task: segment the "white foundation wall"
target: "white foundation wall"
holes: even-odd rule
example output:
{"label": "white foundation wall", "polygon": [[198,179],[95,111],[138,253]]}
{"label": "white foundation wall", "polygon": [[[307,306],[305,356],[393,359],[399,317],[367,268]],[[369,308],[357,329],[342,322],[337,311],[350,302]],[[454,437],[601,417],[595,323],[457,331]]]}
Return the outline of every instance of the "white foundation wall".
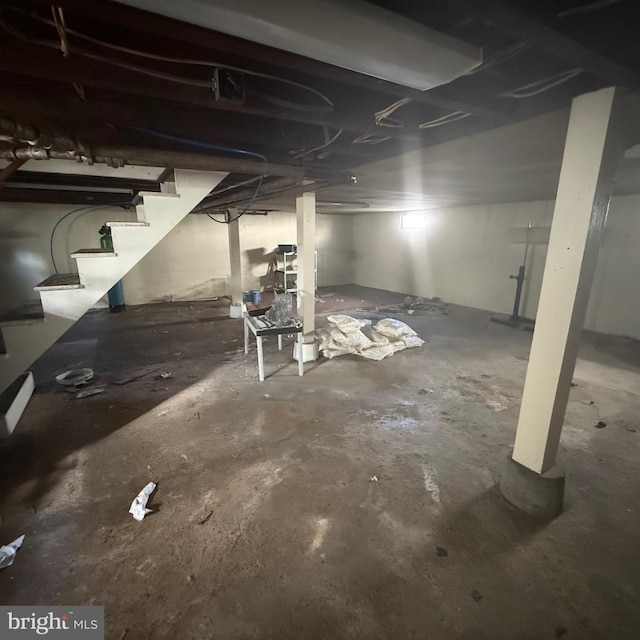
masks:
{"label": "white foundation wall", "polygon": [[[230,272],[230,264],[227,225],[213,222],[206,215],[189,215],[124,278],[125,299],[131,304],[176,300],[188,300],[226,295]],[[271,213],[266,216],[244,216],[239,220],[242,261],[242,289],[263,289],[274,284],[274,275],[269,269],[277,244],[296,243],[296,213]],[[336,215],[322,215],[317,217],[318,286],[326,286],[351,283],[354,277],[353,240],[351,219]]]}
{"label": "white foundation wall", "polygon": [[[154,248],[124,279],[125,298],[128,305],[174,300],[188,300],[226,295],[229,276],[228,231],[226,225],[214,223],[204,215],[189,215]],[[49,244],[52,230],[57,221],[75,207],[67,205],[1,203],[0,208],[0,314],[39,299],[32,287],[53,273]],[[245,216],[239,221],[243,262],[243,289],[256,289],[273,284],[273,276],[267,273],[273,251],[279,243],[296,243],[295,213],[271,213],[267,216]],[[317,222],[318,284],[324,286],[352,283],[354,278],[352,218],[334,215],[318,215]],[[54,238],[53,248],[59,272],[76,272],[75,262],[68,255],[78,248],[99,247],[99,228],[107,221],[135,219],[135,212],[114,207],[70,215],[58,226]]]}
{"label": "white foundation wall", "polygon": [[[50,241],[53,228],[64,215],[78,208],[70,205],[11,203],[0,203],[0,312],[5,312],[39,300],[39,294],[32,288],[54,272],[50,251]],[[69,258],[70,253],[80,248],[99,247],[99,229],[106,221],[135,220],[135,210],[126,213],[118,206],[89,211],[80,211],[66,217],[57,227],[53,243],[53,253],[59,273],[76,272],[75,261]]]}
{"label": "white foundation wall", "polygon": [[[524,254],[524,244],[512,243],[514,227],[525,227],[531,222],[536,226],[550,226],[554,203],[550,201],[437,209],[427,212],[427,228],[422,230],[400,229],[400,213],[363,214],[354,216],[355,284],[426,297],[438,296],[452,303],[503,313],[511,314],[515,293],[515,280],[508,279],[510,274],[516,275]],[[640,286],[637,275],[640,271],[640,195],[614,197],[612,201],[591,295],[585,328],[604,333],[640,338]],[[527,317],[535,318],[546,254],[546,245],[530,245],[527,261],[527,271],[520,312]]]}

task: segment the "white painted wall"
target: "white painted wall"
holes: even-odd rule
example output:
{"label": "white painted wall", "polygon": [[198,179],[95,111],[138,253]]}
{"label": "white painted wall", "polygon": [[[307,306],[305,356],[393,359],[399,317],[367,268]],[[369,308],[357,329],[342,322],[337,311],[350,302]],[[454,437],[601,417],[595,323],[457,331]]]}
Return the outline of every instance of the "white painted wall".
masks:
{"label": "white painted wall", "polygon": [[[524,245],[511,243],[513,227],[525,227],[530,221],[537,226],[550,226],[553,212],[553,201],[536,202],[439,209],[428,213],[428,228],[424,230],[400,230],[400,214],[362,214],[354,217],[355,280],[357,284],[428,297],[438,296],[453,303],[504,313],[511,313],[515,291],[515,281],[508,279],[509,274],[516,274],[524,253]],[[640,271],[640,196],[621,196],[613,198],[586,320],[586,328],[606,333],[640,338],[640,287],[637,276]],[[535,317],[546,254],[546,245],[530,246],[527,264],[527,281],[524,288],[521,312],[528,317]]]}
{"label": "white painted wall", "polygon": [[[32,288],[54,272],[50,255],[50,238],[53,227],[62,216],[76,208],[70,205],[59,205],[12,203],[1,203],[0,208],[0,312],[11,310],[29,302],[39,300],[39,296]],[[89,211],[84,211],[68,216],[57,228],[54,239],[54,254],[59,272],[76,271],[75,260],[69,259],[69,254],[77,249],[99,246],[98,229],[108,220],[135,220],[135,211],[126,214],[119,207]]]}
{"label": "white painted wall", "polygon": [[[227,228],[202,215],[190,215],[184,220],[141,261],[124,279],[126,303],[135,304],[168,300],[186,300],[225,295],[229,269]],[[49,251],[49,241],[53,225],[73,206],[2,203],[0,207],[0,312],[11,310],[28,301],[39,299],[32,287],[53,272]],[[244,272],[243,288],[258,288],[272,282],[266,275],[271,255],[278,243],[296,242],[295,213],[273,213],[266,216],[246,216],[240,220],[241,245]],[[319,215],[317,223],[317,239],[320,286],[350,283],[354,278],[352,218],[330,215]],[[76,271],[75,262],[67,256],[76,249],[99,246],[98,228],[107,220],[135,219],[133,211],[127,214],[117,207],[71,215],[58,226],[54,241],[54,254],[60,272]]]}
{"label": "white painted wall", "polygon": [[[516,273],[523,254],[523,245],[510,243],[510,228],[528,225],[550,225],[553,211],[552,201],[440,209],[429,212],[430,227],[423,231],[400,230],[399,214],[364,214],[355,216],[321,215],[316,219],[320,286],[352,283],[430,297],[435,295],[458,304],[505,313],[511,312],[516,283],[507,276]],[[227,229],[203,216],[190,215],[125,277],[125,295],[129,304],[168,300],[185,300],[224,295],[229,271]],[[587,328],[607,333],[640,337],[640,196],[620,196],[613,199],[586,320]],[[52,273],[48,241],[53,224],[72,207],[55,205],[5,204],[0,205],[0,312],[10,310],[29,300],[38,300],[31,287]],[[295,214],[273,214],[265,217],[251,216],[241,220],[241,237],[244,271],[243,288],[255,288],[271,282],[266,276],[270,254],[278,243],[296,242]],[[99,245],[98,228],[106,221],[134,218],[117,208],[72,215],[58,227],[53,249],[60,271],[76,270],[68,255],[74,249]],[[530,246],[522,310],[527,317],[535,317],[547,246]]]}
{"label": "white painted wall", "polygon": [[[157,247],[152,250],[124,280],[125,296],[128,303],[135,304],[167,300],[187,300],[226,295],[229,275],[229,257],[227,229],[225,225],[214,223],[205,215],[190,215],[167,236]],[[294,213],[273,213],[266,216],[245,216],[239,220],[243,275],[243,289],[262,289],[273,284],[273,276],[269,274],[269,265],[278,243],[296,243],[296,222]],[[349,217],[320,215],[317,220],[318,284],[324,286],[350,283],[354,280],[352,244],[352,223]]]}

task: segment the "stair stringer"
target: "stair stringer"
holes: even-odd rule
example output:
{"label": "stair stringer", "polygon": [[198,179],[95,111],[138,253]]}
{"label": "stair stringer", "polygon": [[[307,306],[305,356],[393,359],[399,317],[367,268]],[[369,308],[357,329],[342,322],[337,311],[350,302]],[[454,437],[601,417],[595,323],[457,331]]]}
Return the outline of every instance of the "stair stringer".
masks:
{"label": "stair stringer", "polygon": [[212,190],[226,177],[227,173],[175,169],[176,193],[148,193],[143,196],[143,202],[137,213],[144,225],[130,226],[120,223],[112,223],[112,235],[115,255],[109,257],[89,255],[75,258],[82,288],[40,291],[45,321],[31,324],[17,324],[1,328],[6,354],[0,355],[0,392],[7,387],[78,320],[91,308],[186,216]]}

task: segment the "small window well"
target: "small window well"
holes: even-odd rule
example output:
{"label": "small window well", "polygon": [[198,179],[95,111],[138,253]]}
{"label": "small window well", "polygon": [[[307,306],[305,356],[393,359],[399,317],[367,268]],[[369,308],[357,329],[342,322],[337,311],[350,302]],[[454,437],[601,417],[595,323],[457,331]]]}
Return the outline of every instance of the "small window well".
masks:
{"label": "small window well", "polygon": [[402,215],[401,220],[401,229],[422,229],[426,228],[427,224],[426,215],[422,214],[408,214],[406,215]]}

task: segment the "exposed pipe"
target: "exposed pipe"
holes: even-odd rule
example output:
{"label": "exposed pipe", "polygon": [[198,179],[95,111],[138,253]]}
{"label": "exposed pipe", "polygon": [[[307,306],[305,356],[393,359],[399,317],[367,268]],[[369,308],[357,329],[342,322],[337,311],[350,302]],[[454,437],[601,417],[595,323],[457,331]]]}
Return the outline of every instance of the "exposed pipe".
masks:
{"label": "exposed pipe", "polygon": [[12,160],[47,160],[54,159],[73,160],[90,164],[106,164],[112,167],[121,167],[128,165],[180,168],[184,169],[217,171],[253,175],[271,175],[301,179],[305,177],[327,179],[331,178],[341,182],[351,181],[351,174],[346,172],[337,176],[289,165],[261,162],[252,160],[220,157],[174,151],[138,148],[95,145],[89,154],[85,149],[77,153],[33,146],[25,147],[0,149],[0,158]]}
{"label": "exposed pipe", "polygon": [[331,174],[321,171],[301,167],[242,158],[233,158],[205,155],[189,152],[159,150],[136,147],[116,147],[98,144],[88,147],[71,136],[49,128],[40,128],[33,124],[25,124],[5,115],[0,115],[0,141],[29,146],[0,149],[0,157],[14,161],[62,159],[90,164],[99,163],[115,167],[133,165],[216,171],[262,176],[274,176],[294,178],[300,180],[304,177],[315,179],[323,179],[345,183],[353,182],[355,178],[349,173]]}
{"label": "exposed pipe", "polygon": [[5,141],[22,143],[47,149],[55,148],[59,151],[78,152],[80,146],[77,140],[71,136],[53,130],[49,128],[40,128],[31,123],[27,124],[17,121],[10,117],[5,115],[0,115],[0,141]]}

